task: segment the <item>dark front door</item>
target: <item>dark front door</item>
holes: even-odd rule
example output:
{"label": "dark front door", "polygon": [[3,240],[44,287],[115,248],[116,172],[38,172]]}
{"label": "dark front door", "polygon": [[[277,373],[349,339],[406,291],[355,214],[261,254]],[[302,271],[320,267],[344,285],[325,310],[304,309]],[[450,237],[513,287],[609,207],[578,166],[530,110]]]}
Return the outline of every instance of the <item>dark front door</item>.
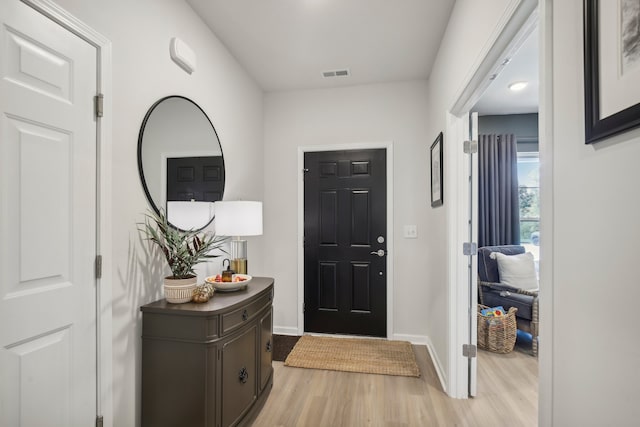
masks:
{"label": "dark front door", "polygon": [[386,149],[372,149],[368,150],[313,152],[305,153],[304,202],[304,221],[305,331],[326,333],[386,336]]}
{"label": "dark front door", "polygon": [[207,156],[201,157],[167,158],[167,201],[201,201],[214,202],[222,199],[222,193],[224,189],[224,165],[222,156]]}

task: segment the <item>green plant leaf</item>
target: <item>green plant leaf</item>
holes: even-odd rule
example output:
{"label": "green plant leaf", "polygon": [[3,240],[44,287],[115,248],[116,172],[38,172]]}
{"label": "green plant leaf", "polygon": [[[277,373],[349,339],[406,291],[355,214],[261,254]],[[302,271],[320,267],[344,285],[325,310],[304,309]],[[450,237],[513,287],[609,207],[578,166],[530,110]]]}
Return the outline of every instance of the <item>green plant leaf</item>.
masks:
{"label": "green plant leaf", "polygon": [[[150,210],[145,216],[145,224],[138,223],[138,231],[144,235],[146,240],[159,249],[164,256],[172,272],[173,278],[185,278],[195,275],[194,266],[210,259],[219,257],[223,253],[227,253],[223,246],[229,238],[216,236],[212,233],[200,232],[193,230],[181,231],[169,224],[163,209],[158,213]],[[220,253],[211,253],[215,251]]]}

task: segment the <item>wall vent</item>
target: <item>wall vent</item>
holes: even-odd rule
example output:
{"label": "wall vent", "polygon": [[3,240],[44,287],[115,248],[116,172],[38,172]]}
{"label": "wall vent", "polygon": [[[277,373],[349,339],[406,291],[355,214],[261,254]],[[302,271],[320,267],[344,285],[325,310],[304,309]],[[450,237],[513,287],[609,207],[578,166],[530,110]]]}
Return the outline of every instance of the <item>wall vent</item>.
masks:
{"label": "wall vent", "polygon": [[322,74],[324,78],[339,77],[346,77],[350,75],[350,71],[347,69],[338,69],[340,70],[335,70],[323,71]]}

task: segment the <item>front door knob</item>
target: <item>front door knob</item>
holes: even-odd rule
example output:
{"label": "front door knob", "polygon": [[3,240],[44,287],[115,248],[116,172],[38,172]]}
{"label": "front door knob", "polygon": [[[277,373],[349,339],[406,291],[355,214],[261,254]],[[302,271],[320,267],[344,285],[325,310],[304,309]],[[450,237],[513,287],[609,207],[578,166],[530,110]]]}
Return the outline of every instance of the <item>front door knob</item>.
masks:
{"label": "front door knob", "polygon": [[371,255],[376,255],[380,257],[383,257],[385,254],[385,250],[383,249],[378,249],[380,250],[370,252]]}

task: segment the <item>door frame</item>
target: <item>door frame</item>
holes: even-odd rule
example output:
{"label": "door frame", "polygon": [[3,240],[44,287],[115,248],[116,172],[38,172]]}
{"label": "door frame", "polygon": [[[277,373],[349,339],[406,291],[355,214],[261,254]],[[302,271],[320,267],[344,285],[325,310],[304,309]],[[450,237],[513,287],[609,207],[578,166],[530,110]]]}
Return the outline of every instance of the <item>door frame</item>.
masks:
{"label": "door frame", "polygon": [[101,278],[96,279],[96,382],[96,415],[104,417],[104,427],[113,427],[112,370],[112,260],[110,256],[112,252],[112,230],[111,209],[112,205],[111,186],[112,164],[111,142],[112,120],[112,46],[111,41],[68,12],[53,1],[49,0],[19,0],[74,34],[96,48],[97,56],[97,92],[104,94],[103,117],[96,119],[96,157],[96,254],[102,256],[102,273]]}
{"label": "door frame", "polygon": [[[466,217],[468,206],[468,181],[464,178],[468,168],[462,148],[467,124],[465,118],[490,83],[489,76],[499,71],[504,57],[513,54],[521,44],[533,25],[538,25],[540,41],[539,66],[540,72],[539,133],[541,161],[545,164],[545,178],[541,177],[541,187],[545,188],[541,201],[544,206],[541,213],[547,218],[541,221],[541,235],[546,239],[544,245],[545,259],[551,259],[552,236],[551,232],[552,216],[552,169],[551,137],[552,99],[551,95],[552,69],[552,51],[551,0],[512,0],[505,9],[505,13],[494,31],[491,41],[481,53],[468,79],[455,97],[452,106],[445,114],[449,139],[457,149],[447,151],[448,155],[446,159],[447,180],[457,197],[452,204],[452,212],[447,222],[448,239],[449,313],[449,353],[447,394],[456,398],[467,398],[469,387],[469,371],[467,358],[462,356],[462,346],[469,341],[469,306],[467,284],[469,280],[468,267],[468,257],[462,255],[462,243],[468,240],[468,225]],[[539,374],[539,409],[541,425],[545,425],[551,406],[551,369],[552,339],[551,335],[552,287],[550,269],[541,260],[541,289],[545,294],[545,306],[542,312],[545,320],[539,336],[546,338],[539,354],[540,365]],[[472,204],[473,211],[477,212],[477,197]],[[476,283],[476,277],[471,277],[472,283]],[[471,275],[478,276],[475,270]],[[477,179],[477,167],[474,172]]]}
{"label": "door frame", "polygon": [[386,288],[387,294],[387,339],[393,339],[393,298],[394,292],[393,275],[393,244],[394,240],[393,225],[393,142],[373,142],[302,146],[298,146],[298,192],[297,196],[298,208],[298,224],[297,235],[298,249],[297,253],[298,305],[298,335],[304,335],[304,215],[304,155],[308,152],[317,152],[351,150],[380,149],[386,149],[386,163],[387,219],[386,225],[387,229],[386,239],[387,243],[387,254],[386,258],[387,278]]}

